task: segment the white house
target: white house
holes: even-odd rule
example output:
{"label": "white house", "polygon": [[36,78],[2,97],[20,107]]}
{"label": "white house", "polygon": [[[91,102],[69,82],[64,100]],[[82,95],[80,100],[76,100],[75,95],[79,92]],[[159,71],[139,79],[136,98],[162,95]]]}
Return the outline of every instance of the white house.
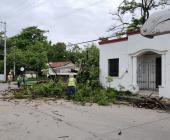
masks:
{"label": "white house", "polygon": [[137,33],[130,33],[125,37],[117,39],[113,39],[105,40],[99,42],[100,46],[100,81],[103,86],[107,87],[108,83],[106,81],[106,77],[111,76],[113,77],[113,81],[111,84],[111,86],[119,90],[123,86],[125,90],[129,90],[133,92],[142,92],[146,91],[157,93],[161,96],[165,97],[170,98],[170,34],[163,35],[157,36],[152,39],[146,38],[140,35],[138,31]]}
{"label": "white house", "polygon": [[71,73],[72,74],[77,75],[78,69],[75,64],[74,64],[70,62],[49,62],[48,65],[49,69],[48,70],[48,76],[57,76],[55,75],[60,76],[67,76]]}
{"label": "white house", "polygon": [[37,72],[35,71],[26,71],[25,74],[26,77],[29,78],[37,78]]}

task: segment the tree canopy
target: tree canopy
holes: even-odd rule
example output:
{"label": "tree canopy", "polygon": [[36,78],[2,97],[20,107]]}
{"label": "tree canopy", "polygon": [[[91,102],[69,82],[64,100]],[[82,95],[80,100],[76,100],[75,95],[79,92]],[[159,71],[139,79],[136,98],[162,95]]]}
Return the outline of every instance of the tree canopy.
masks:
{"label": "tree canopy", "polygon": [[51,46],[50,42],[48,41],[46,36],[44,34],[47,32],[43,30],[42,30],[35,26],[31,27],[29,27],[22,30],[19,34],[12,37],[7,40],[7,62],[7,67],[8,71],[13,68],[13,62],[16,61],[16,64],[17,72],[19,72],[20,67],[25,67],[27,71],[28,70],[31,70],[36,71],[41,74],[41,70],[46,67],[46,65],[48,61],[47,52],[48,54],[48,48],[52,47]]}
{"label": "tree canopy", "polygon": [[66,60],[67,56],[66,46],[65,43],[60,42],[56,44],[55,44],[50,47],[49,46],[48,53],[48,60],[51,62],[59,61],[63,61]]}
{"label": "tree canopy", "polygon": [[150,13],[154,8],[159,7],[162,5],[166,5],[167,4],[167,0],[160,0],[162,1],[156,0],[123,0],[123,1],[119,6],[115,12],[111,13],[112,14],[114,23],[109,30],[115,33],[120,33],[130,31],[134,31],[139,30],[139,29],[145,22],[149,17],[150,15]]}
{"label": "tree canopy", "polygon": [[78,78],[79,82],[84,83],[88,82],[88,83],[91,87],[95,87],[99,85],[99,50],[93,43],[91,46],[87,46],[85,50],[82,51],[82,55],[80,63],[80,70],[78,76]]}
{"label": "tree canopy", "polygon": [[[98,48],[94,45],[88,46],[84,49],[78,46],[74,46],[73,48],[69,49],[66,48],[66,44],[62,42],[59,42],[55,44],[53,44],[49,41],[48,41],[46,36],[45,35],[46,31],[42,30],[35,26],[31,27],[29,27],[24,29],[18,34],[10,38],[8,38],[7,43],[7,68],[8,72],[13,68],[14,60],[16,63],[16,74],[19,74],[21,66],[22,67],[23,67],[28,71],[37,71],[40,75],[42,70],[47,68],[47,63],[49,62],[66,61],[71,61],[84,69],[81,73],[84,77],[87,73],[87,77],[85,80],[88,78],[93,77],[98,78],[99,73],[98,70],[99,56],[99,52]],[[1,61],[0,59],[0,69],[4,70],[3,69],[3,57]]]}

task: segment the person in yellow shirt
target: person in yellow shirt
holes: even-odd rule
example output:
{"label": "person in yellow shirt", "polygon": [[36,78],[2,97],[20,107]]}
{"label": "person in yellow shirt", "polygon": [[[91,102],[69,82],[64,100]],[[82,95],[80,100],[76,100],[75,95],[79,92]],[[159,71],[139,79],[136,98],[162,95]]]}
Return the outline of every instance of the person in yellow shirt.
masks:
{"label": "person in yellow shirt", "polygon": [[69,76],[68,83],[68,95],[69,97],[75,94],[76,92],[76,78],[75,80],[74,75],[70,74]]}

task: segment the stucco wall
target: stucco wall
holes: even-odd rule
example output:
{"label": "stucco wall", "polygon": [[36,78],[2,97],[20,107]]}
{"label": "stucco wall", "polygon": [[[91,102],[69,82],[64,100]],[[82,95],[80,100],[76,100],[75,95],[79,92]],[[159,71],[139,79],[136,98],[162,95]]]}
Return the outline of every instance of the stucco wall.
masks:
{"label": "stucco wall", "polygon": [[126,41],[119,42],[115,43],[109,43],[101,45],[100,46],[100,80],[101,84],[105,87],[107,87],[106,77],[108,76],[108,59],[119,58],[119,77],[113,77],[113,81],[111,84],[111,86],[117,89],[119,89],[119,85],[124,86],[126,90],[129,90],[134,91],[133,84],[133,77],[132,54],[136,53],[139,51],[147,49],[158,51],[162,51],[166,52],[164,57],[165,61],[165,66],[163,70],[164,78],[165,81],[163,86],[159,90],[159,95],[161,96],[168,97],[170,98],[170,47],[170,34],[158,36],[153,39],[149,39],[144,37],[139,34],[134,34],[136,35],[132,35],[128,36],[128,40]]}

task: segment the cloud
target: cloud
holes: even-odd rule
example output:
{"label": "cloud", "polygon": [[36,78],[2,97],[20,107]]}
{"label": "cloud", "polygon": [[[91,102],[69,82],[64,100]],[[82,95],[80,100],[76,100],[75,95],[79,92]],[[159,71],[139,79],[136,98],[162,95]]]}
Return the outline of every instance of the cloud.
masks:
{"label": "cloud", "polygon": [[43,29],[51,31],[47,34],[50,41],[51,39],[54,43],[59,41],[70,42],[74,43],[93,39],[110,34],[106,31],[112,23],[111,16],[109,12],[114,10],[120,2],[120,0],[61,0],[16,0],[18,1],[10,0],[0,0],[2,4],[0,6],[0,11],[1,15],[0,20],[4,20],[7,21],[8,36],[14,35],[20,32],[22,28],[30,26],[37,26]]}

